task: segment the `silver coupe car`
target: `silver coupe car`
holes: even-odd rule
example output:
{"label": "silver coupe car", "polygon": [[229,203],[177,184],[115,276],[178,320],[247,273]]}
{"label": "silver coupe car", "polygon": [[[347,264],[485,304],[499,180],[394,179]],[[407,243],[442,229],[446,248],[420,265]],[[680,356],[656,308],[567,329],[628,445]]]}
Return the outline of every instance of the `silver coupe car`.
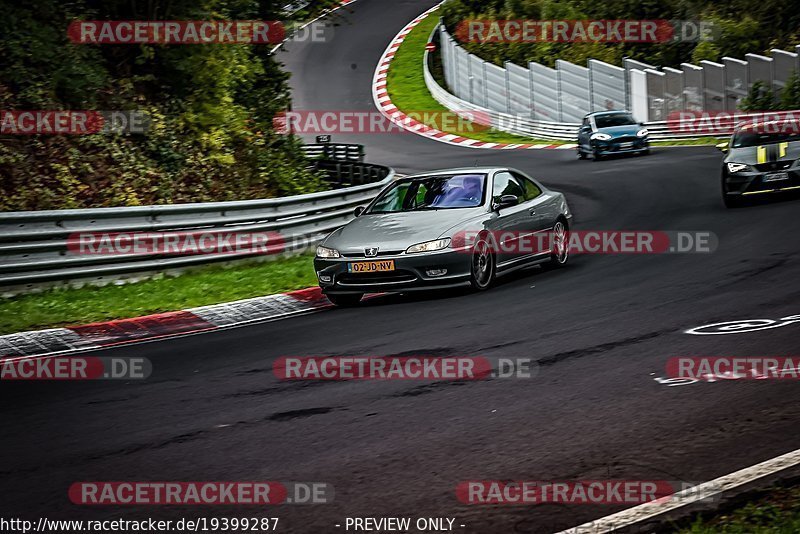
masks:
{"label": "silver coupe car", "polygon": [[476,167],[436,171],[398,179],[386,187],[368,206],[355,208],[355,219],[330,234],[317,249],[314,264],[321,289],[332,303],[339,306],[354,306],[367,293],[402,292],[467,285],[479,290],[489,289],[496,277],[533,264],[541,263],[547,267],[560,267],[567,263],[569,256],[567,234],[572,218],[566,199],[562,193],[549,190],[537,181],[516,169],[496,167]]}

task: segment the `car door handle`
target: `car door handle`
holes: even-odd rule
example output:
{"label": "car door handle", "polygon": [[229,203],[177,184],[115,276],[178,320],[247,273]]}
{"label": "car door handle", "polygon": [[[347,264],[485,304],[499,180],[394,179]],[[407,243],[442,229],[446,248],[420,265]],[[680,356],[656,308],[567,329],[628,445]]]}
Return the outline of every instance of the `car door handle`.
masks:
{"label": "car door handle", "polygon": [[536,212],[535,208],[531,208],[528,210],[530,215],[535,215],[536,213]]}

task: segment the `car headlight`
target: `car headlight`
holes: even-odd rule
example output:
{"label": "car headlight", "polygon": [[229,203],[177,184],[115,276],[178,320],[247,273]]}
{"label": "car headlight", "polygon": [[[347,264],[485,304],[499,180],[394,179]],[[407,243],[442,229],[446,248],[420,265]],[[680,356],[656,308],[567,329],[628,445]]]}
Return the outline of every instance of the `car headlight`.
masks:
{"label": "car headlight", "polygon": [[430,252],[440,250],[447,248],[450,244],[451,240],[450,238],[445,238],[436,240],[417,244],[408,247],[406,253],[411,253]]}
{"label": "car headlight", "polygon": [[727,163],[727,168],[730,173],[735,173],[745,171],[750,169],[749,165],[745,164],[737,163],[731,163]]}
{"label": "car headlight", "polygon": [[320,258],[339,258],[340,254],[337,250],[330,248],[322,246],[318,246],[316,250],[316,256]]}
{"label": "car headlight", "polygon": [[647,129],[645,128],[643,128],[638,131],[636,135],[638,137],[646,137],[649,133]]}
{"label": "car headlight", "polygon": [[612,136],[608,134],[600,132],[595,132],[597,133],[593,133],[590,137],[590,140],[606,141],[611,140]]}

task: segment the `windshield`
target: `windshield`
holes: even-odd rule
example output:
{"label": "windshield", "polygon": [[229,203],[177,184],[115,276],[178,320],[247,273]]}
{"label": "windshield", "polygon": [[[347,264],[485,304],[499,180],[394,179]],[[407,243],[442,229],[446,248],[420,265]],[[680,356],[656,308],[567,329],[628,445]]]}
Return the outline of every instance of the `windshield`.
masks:
{"label": "windshield", "polygon": [[416,178],[399,181],[392,187],[378,197],[372,207],[367,214],[443,209],[476,207],[483,204],[486,174],[459,174]]}
{"label": "windshield", "polygon": [[745,127],[734,134],[732,145],[733,148],[738,148],[756,146],[793,141],[800,141],[800,129],[796,128],[781,128],[782,131],[772,132],[768,131],[766,125],[760,125],[764,127]]}
{"label": "windshield", "polygon": [[615,113],[613,114],[604,114],[595,116],[595,123],[598,128],[603,128],[638,124],[629,113]]}

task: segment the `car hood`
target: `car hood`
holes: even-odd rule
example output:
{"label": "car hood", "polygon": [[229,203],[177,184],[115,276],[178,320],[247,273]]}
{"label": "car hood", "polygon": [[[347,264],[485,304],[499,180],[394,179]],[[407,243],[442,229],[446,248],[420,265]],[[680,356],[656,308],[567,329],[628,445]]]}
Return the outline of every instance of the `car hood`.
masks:
{"label": "car hood", "polygon": [[611,135],[612,137],[635,136],[638,131],[643,128],[638,124],[636,125],[625,125],[612,127],[600,128],[596,131]]}
{"label": "car hood", "polygon": [[379,247],[381,252],[401,252],[414,244],[437,239],[450,229],[483,213],[484,207],[478,207],[397,213],[375,214],[368,214],[358,217],[330,234],[324,242],[325,246],[334,248],[343,254],[363,254],[366,247]]}
{"label": "car hood", "polygon": [[[731,148],[725,161],[748,164],[755,164],[779,161],[788,161],[800,159],[800,141],[794,141],[788,143],[783,151],[778,143],[773,143],[764,145],[735,148]],[[762,148],[760,156],[758,149]]]}

